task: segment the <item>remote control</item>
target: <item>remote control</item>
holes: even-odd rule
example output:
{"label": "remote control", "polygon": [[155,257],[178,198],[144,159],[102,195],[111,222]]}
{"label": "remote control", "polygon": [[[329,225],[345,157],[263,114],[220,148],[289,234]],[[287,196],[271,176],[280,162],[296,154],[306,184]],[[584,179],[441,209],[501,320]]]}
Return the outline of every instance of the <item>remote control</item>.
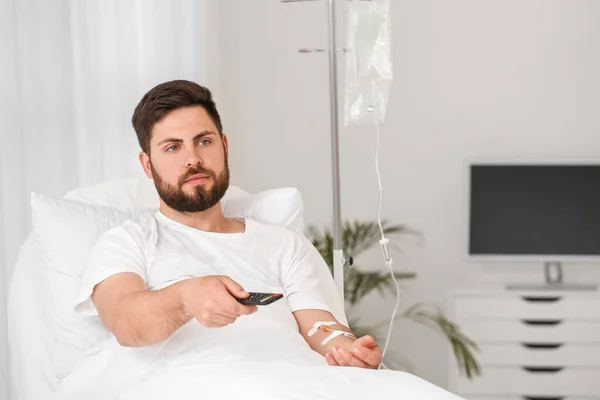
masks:
{"label": "remote control", "polygon": [[283,294],[273,293],[266,293],[250,292],[250,296],[244,299],[237,299],[241,304],[248,305],[257,305],[257,306],[270,304],[282,298],[283,298]]}

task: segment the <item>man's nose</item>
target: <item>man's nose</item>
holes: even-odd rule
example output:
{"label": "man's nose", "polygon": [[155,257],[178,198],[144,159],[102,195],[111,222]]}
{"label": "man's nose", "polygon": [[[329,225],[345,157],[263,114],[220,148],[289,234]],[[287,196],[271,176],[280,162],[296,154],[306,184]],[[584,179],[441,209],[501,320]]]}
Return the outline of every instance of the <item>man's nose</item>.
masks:
{"label": "man's nose", "polygon": [[192,167],[203,164],[203,160],[199,156],[192,152],[190,152],[186,161],[186,167]]}

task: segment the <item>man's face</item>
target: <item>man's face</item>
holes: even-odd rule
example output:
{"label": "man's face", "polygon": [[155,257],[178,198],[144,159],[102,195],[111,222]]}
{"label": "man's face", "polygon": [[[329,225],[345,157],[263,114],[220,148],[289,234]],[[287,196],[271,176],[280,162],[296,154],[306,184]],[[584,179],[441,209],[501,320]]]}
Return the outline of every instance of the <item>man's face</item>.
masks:
{"label": "man's face", "polygon": [[172,111],[153,127],[150,145],[150,154],[140,153],[140,160],[148,177],[153,179],[159,195],[165,204],[178,212],[199,212],[207,210],[219,202],[229,187],[228,151],[227,138],[219,135],[217,128],[203,107],[197,106],[183,108]]}

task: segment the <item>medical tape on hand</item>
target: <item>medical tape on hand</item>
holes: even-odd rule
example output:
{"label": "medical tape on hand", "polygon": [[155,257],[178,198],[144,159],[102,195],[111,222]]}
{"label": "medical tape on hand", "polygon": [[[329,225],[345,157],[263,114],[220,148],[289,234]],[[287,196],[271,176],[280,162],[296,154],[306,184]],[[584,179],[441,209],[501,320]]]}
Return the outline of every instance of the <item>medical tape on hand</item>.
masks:
{"label": "medical tape on hand", "polygon": [[308,333],[309,337],[314,335],[319,329],[326,332],[331,332],[331,334],[321,342],[321,345],[325,345],[330,341],[335,338],[342,335],[350,337],[355,337],[352,333],[344,331],[338,330],[333,330],[328,327],[339,324],[336,322],[316,322],[313,327]]}

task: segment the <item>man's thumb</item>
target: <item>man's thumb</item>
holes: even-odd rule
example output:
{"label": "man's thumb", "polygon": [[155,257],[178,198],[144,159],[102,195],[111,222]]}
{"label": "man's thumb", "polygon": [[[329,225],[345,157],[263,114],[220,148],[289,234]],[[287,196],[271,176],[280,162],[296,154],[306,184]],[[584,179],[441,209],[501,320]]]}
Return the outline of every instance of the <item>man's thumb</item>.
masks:
{"label": "man's thumb", "polygon": [[248,296],[250,294],[243,289],[241,285],[240,285],[229,277],[224,276],[220,278],[221,282],[225,285],[226,289],[234,296],[240,298],[244,298]]}
{"label": "man's thumb", "polygon": [[361,345],[362,346],[367,348],[371,348],[377,346],[377,344],[372,336],[366,335],[356,340],[356,343]]}

